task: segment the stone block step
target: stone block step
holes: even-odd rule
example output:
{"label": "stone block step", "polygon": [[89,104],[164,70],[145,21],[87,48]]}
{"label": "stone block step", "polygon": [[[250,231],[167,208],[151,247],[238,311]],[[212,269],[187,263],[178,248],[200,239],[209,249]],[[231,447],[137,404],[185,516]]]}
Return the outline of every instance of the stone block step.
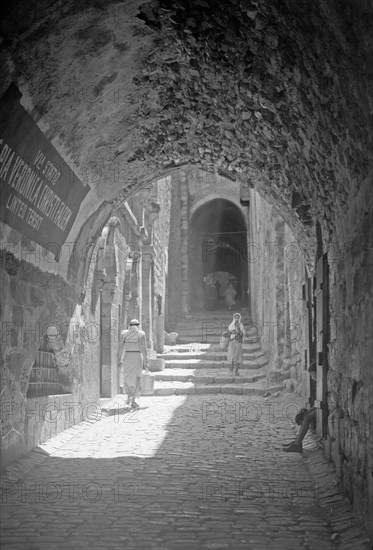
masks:
{"label": "stone block step", "polygon": [[[181,360],[185,361],[190,360],[219,361],[226,361],[227,356],[227,352],[217,352],[213,353],[199,352],[193,352],[189,353],[188,352],[184,353],[166,353],[157,355],[161,358],[166,361],[177,360]],[[243,357],[245,361],[249,361],[258,362],[266,358],[265,354],[261,353],[250,353],[245,350],[243,352]]]}
{"label": "stone block step", "polygon": [[[192,336],[188,337],[183,335],[179,335],[177,339],[177,345],[205,344],[206,345],[218,345],[220,339],[220,335],[208,335],[202,339],[202,337],[198,338],[196,336]],[[260,342],[257,338],[252,340],[244,340],[244,345],[249,346],[257,346],[257,348],[260,348]]]}
{"label": "stone block step", "polygon": [[[223,331],[227,330],[232,320],[227,318],[223,319],[202,319],[189,324],[184,323],[180,323],[176,325],[176,331],[189,331],[194,334],[197,331],[202,331],[209,332],[213,334],[219,334]],[[256,325],[246,323],[246,334],[253,334],[257,332],[257,328]]]}
{"label": "stone block step", "polygon": [[195,384],[230,384],[234,383],[238,384],[253,383],[259,380],[266,378],[266,373],[251,373],[251,371],[246,370],[240,372],[240,376],[236,376],[227,369],[205,369],[200,373],[185,373],[185,370],[181,369],[166,369],[161,373],[157,373],[154,377],[155,381],[174,382],[192,382]]}
{"label": "stone block step", "polygon": [[168,383],[155,382],[154,396],[184,395],[222,394],[239,395],[262,395],[268,391],[272,393],[282,389],[282,385],[272,386],[268,386],[267,383],[260,381],[256,383],[236,384],[200,384],[196,385],[191,383],[182,383],[178,382]]}
{"label": "stone block step", "polygon": [[[215,361],[208,361],[196,359],[186,360],[175,360],[165,361],[165,368],[170,369],[192,369],[215,368],[219,368],[226,367],[227,369],[228,364],[227,360]],[[268,365],[268,360],[256,361],[247,361],[244,357],[244,362],[241,368],[248,369],[259,369],[264,367]]]}
{"label": "stone block step", "polygon": [[[203,332],[203,333],[207,332],[213,334],[221,334],[221,332],[227,330],[231,320],[221,319],[223,320],[199,320],[189,325],[185,324],[177,324],[175,331],[178,332],[182,331],[183,332],[192,333]],[[247,328],[251,331],[253,327]]]}
{"label": "stone block step", "polygon": [[[227,330],[231,322],[231,319],[211,320],[205,320],[201,319],[190,324],[180,324],[176,325],[176,330],[187,331],[194,333],[200,331],[209,332],[213,334],[219,334],[223,331]],[[246,327],[246,334],[252,334],[256,333],[257,329],[255,325],[249,325],[247,322]]]}
{"label": "stone block step", "polygon": [[234,311],[229,311],[226,309],[221,309],[209,311],[197,311],[191,313],[191,319],[180,319],[178,324],[185,323],[193,323],[194,321],[203,319],[205,320],[224,319],[228,319],[232,320],[233,315],[236,311],[241,314],[241,317],[245,319],[250,318],[248,308],[245,307],[243,308],[238,307],[238,309]]}
{"label": "stone block step", "polygon": [[[177,345],[183,345],[202,344],[209,345],[215,347],[219,345],[220,338],[215,336],[211,336],[204,338],[199,338],[199,339],[194,336],[188,337],[179,336],[176,341],[177,341]],[[261,347],[260,342],[256,341],[251,342],[251,341],[246,340],[244,343],[245,346],[251,346],[254,348],[260,349]]]}
{"label": "stone block step", "polygon": [[[212,335],[219,336],[228,329],[230,322],[202,322],[197,324],[193,326],[177,326],[176,332],[188,335],[195,334],[199,334],[203,335],[208,334]],[[249,336],[257,333],[255,328],[250,328],[246,334]]]}
{"label": "stone block step", "polygon": [[[164,353],[177,353],[216,352],[220,352],[221,350],[217,348],[216,344],[195,342],[190,342],[192,343],[182,344],[178,343],[174,345],[164,345]],[[254,351],[261,351],[261,347],[259,343],[244,342],[242,346],[243,346],[243,350]]]}

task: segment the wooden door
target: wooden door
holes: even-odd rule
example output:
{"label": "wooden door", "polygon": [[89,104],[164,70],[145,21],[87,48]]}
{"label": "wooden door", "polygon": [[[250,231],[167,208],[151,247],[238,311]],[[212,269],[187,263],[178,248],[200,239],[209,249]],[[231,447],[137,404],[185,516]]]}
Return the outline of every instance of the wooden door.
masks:
{"label": "wooden door", "polygon": [[99,308],[100,330],[100,337],[99,341],[100,349],[99,351],[100,355],[100,366],[99,379],[100,393],[100,397],[104,396],[103,395],[103,349],[102,345],[103,337],[102,339],[103,331],[102,306],[102,296],[100,291],[99,293]]}
{"label": "wooden door", "polygon": [[305,336],[304,363],[303,384],[304,394],[307,398],[308,404],[312,405],[316,396],[315,393],[315,383],[309,373],[309,368],[315,362],[315,358],[313,320],[313,304],[312,281],[312,277],[308,277],[306,272],[305,274],[305,282],[303,286],[303,299],[305,302],[304,331]]}
{"label": "wooden door", "polygon": [[317,432],[320,437],[326,437],[327,433],[327,382],[328,360],[329,315],[329,306],[328,302],[329,298],[328,285],[328,270],[327,255],[323,254],[317,262],[314,279],[315,283],[314,295],[316,315],[316,366],[317,372],[315,405],[317,409],[317,417],[316,426]]}

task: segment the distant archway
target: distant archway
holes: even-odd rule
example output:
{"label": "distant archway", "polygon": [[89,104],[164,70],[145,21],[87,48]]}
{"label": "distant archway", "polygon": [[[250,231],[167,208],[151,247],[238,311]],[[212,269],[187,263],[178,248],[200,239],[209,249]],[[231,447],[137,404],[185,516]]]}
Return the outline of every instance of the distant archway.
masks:
{"label": "distant archway", "polygon": [[225,308],[224,291],[230,280],[237,290],[236,302],[245,306],[247,302],[248,280],[247,257],[247,224],[240,208],[231,201],[219,198],[207,202],[195,211],[190,221],[189,250],[190,296],[190,305],[192,312],[204,309],[211,310]]}

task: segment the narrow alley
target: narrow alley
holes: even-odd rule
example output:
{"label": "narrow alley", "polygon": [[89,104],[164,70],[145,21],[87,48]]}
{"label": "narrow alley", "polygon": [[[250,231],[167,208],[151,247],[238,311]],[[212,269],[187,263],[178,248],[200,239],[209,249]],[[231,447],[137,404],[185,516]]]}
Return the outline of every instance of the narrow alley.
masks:
{"label": "narrow alley", "polygon": [[354,514],[347,498],[341,494],[334,468],[326,460],[317,437],[310,432],[304,440],[303,454],[285,453],[282,446],[296,435],[295,414],[301,409],[301,400],[293,393],[283,391],[281,386],[269,387],[260,372],[267,364],[257,343],[249,335],[245,344],[245,358],[239,378],[233,376],[212,332],[213,320],[223,322],[226,312],[215,312],[201,318],[210,331],[194,343],[197,331],[185,322],[183,338],[191,343],[168,346],[162,356],[166,358],[166,368],[155,376],[155,397],[142,396],[138,411],[128,408],[124,394],[101,400],[100,405],[87,408],[87,417],[84,422],[65,431],[36,448],[26,457],[8,467],[2,482],[1,514],[3,521],[1,537],[3,550],[75,549],[120,550],[168,550],[217,549],[274,550],[281,546],[291,550],[369,550],[369,542],[360,519]]}
{"label": "narrow alley", "polygon": [[346,498],[340,495],[333,472],[312,438],[307,439],[303,455],[283,453],[282,444],[294,436],[293,417],[299,405],[289,393],[277,398],[249,397],[230,395],[143,397],[139,411],[130,412],[121,405],[121,396],[107,404],[99,421],[70,429],[52,439],[8,470],[7,481],[3,481],[2,516],[2,550],[76,549],[119,550],[145,549],[170,550],[215,549],[274,550],[280,547],[297,550],[369,549],[369,543]]}

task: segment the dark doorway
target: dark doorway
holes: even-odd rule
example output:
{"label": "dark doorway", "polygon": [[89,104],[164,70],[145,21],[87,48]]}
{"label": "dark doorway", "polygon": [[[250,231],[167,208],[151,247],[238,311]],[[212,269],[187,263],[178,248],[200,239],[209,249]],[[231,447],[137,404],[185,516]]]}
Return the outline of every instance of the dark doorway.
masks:
{"label": "dark doorway", "polygon": [[247,260],[247,227],[242,211],[232,202],[222,199],[215,199],[208,202],[196,210],[192,217],[190,225],[189,252],[190,294],[191,311],[225,309],[224,293],[230,281],[236,291],[235,299],[238,306],[245,306],[247,302],[248,279]]}

